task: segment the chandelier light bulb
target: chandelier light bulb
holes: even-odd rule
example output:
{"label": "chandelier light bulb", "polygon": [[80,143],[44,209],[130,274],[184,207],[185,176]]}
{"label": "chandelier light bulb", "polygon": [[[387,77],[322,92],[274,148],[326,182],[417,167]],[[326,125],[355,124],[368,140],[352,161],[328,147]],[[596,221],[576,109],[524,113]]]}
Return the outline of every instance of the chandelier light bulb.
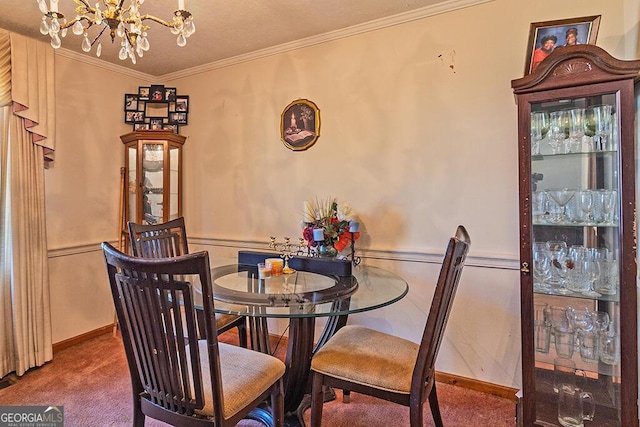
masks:
{"label": "chandelier light bulb", "polygon": [[50,0],[50,8],[52,12],[58,12],[58,0]]}

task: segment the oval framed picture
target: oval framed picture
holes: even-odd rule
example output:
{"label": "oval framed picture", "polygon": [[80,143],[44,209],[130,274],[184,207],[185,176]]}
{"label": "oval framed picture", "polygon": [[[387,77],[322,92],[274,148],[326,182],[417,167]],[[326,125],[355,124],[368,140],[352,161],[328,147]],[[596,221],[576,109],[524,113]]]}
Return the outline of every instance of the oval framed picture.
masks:
{"label": "oval framed picture", "polygon": [[296,151],[306,150],[316,142],[320,135],[320,112],[316,104],[309,100],[305,99],[298,99],[287,105],[281,115],[281,138],[284,144],[290,149]]}

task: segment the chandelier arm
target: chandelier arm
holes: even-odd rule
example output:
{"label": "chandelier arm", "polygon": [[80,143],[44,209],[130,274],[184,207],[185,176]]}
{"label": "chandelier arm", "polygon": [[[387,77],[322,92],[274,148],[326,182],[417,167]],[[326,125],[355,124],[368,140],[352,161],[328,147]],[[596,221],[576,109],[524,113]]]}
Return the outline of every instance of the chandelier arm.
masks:
{"label": "chandelier arm", "polygon": [[147,15],[143,15],[140,17],[140,21],[150,20],[160,24],[166,27],[173,28],[175,27],[175,25],[172,21],[171,23],[151,15],[145,14]]}
{"label": "chandelier arm", "polygon": [[81,7],[83,7],[87,10],[92,13],[95,13],[96,11],[97,10],[93,9],[91,5],[85,0],[73,0],[75,3]]}
{"label": "chandelier arm", "polygon": [[100,38],[106,29],[110,27],[107,26],[103,26],[102,30],[99,33],[93,40],[91,43],[91,46],[93,46]]}

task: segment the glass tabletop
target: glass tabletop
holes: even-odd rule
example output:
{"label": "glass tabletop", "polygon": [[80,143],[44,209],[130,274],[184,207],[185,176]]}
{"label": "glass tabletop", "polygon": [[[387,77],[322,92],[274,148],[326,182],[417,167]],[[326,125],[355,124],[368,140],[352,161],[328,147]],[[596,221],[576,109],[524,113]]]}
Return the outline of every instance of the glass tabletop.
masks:
{"label": "glass tabletop", "polygon": [[295,317],[315,317],[344,315],[376,309],[393,303],[403,298],[408,292],[408,284],[399,276],[391,272],[380,268],[361,265],[353,268],[352,276],[331,276],[302,271],[258,280],[255,266],[232,264],[216,266],[211,269],[213,286],[215,311],[221,313],[257,317],[290,318]]}

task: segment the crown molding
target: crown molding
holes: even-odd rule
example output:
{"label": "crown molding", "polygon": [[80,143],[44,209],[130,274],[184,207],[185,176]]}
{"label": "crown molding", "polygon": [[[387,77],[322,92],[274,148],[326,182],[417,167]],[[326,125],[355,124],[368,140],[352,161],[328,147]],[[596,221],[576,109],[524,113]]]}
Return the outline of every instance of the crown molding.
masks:
{"label": "crown molding", "polygon": [[336,40],[425,18],[494,1],[495,0],[450,0],[445,2],[388,17],[375,20],[338,30],[254,51],[244,54],[203,65],[160,76],[160,80],[167,81],[174,80],[259,59],[311,46]]}
{"label": "crown molding", "polygon": [[88,64],[92,66],[138,79],[146,81],[154,81],[156,77],[146,73],[141,72],[125,67],[100,59],[90,55],[77,52],[64,48],[54,49],[54,55]]}

